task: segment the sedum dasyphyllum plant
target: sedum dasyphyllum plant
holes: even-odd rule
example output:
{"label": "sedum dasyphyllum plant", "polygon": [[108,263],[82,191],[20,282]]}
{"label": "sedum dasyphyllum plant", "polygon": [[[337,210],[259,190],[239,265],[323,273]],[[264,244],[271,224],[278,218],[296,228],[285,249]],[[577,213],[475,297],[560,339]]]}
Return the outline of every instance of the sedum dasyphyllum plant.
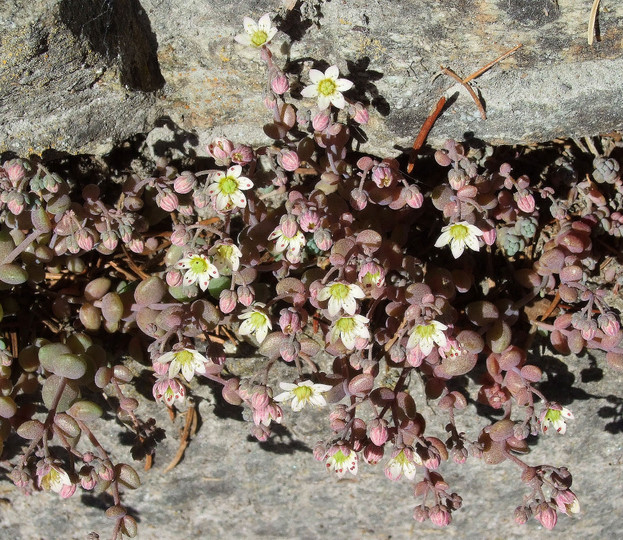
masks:
{"label": "sedum dasyphyllum plant", "polygon": [[[558,353],[576,355],[589,348],[604,351],[609,365],[623,369],[623,338],[619,314],[609,302],[623,282],[619,248],[623,231],[623,185],[618,162],[611,155],[618,143],[607,139],[591,174],[579,180],[569,164],[532,180],[496,155],[449,141],[435,153],[432,171],[423,159],[414,179],[401,172],[401,162],[359,154],[353,147],[353,129],[369,121],[365,106],[348,98],[353,85],[337,68],[304,71],[300,82],[280,69],[268,45],[277,32],[266,14],[257,22],[246,18],[238,43],[256,48],[269,76],[264,102],[273,119],[264,127],[273,144],[254,149],[219,137],[206,146],[213,165],[207,170],[180,170],[162,159],[148,178],[133,174],[116,183],[82,184],[53,172],[41,162],[18,159],[6,160],[0,169],[0,297],[3,336],[0,373],[0,443],[13,439],[1,463],[16,486],[26,490],[51,490],[66,498],[80,491],[110,492],[115,502],[105,513],[115,522],[112,538],[137,535],[137,523],[122,506],[122,488],[137,488],[141,482],[132,465],[114,462],[98,440],[94,422],[108,405],[135,436],[134,458],[152,454],[162,434],[151,419],[139,419],[131,389],[136,380],[130,357],[151,371],[154,400],[184,411],[191,381],[209,381],[220,386],[223,400],[245,408],[251,433],[261,442],[270,437],[272,424],[312,406],[328,411],[327,436],[316,444],[313,455],[338,477],[357,473],[362,464],[382,466],[387,479],[414,484],[414,520],[446,526],[463,501],[443,477],[443,462],[479,459],[493,465],[508,460],[515,464],[526,494],[514,514],[520,524],[533,517],[550,530],[560,513],[573,514],[580,510],[570,472],[561,464],[532,464],[525,457],[528,437],[548,430],[564,434],[572,412],[538,390],[543,371],[529,361],[529,332],[545,331]],[[254,374],[233,376],[220,336],[232,331],[258,347]],[[500,419],[472,434],[461,430],[461,413],[471,399],[500,412]],[[422,380],[427,398],[441,413],[427,423],[409,389],[414,380]],[[288,380],[276,380],[273,368],[279,362],[290,366]]]}

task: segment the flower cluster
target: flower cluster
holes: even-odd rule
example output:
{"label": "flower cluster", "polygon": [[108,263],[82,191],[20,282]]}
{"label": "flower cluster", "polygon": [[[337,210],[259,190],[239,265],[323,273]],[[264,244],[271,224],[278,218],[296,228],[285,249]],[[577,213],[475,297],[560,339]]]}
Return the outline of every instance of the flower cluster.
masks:
{"label": "flower cluster", "polygon": [[[568,469],[557,465],[530,465],[528,438],[548,431],[564,435],[574,413],[546,396],[541,358],[531,353],[526,336],[535,329],[548,333],[553,348],[562,356],[600,350],[611,369],[623,369],[623,333],[617,295],[623,283],[623,265],[619,256],[623,234],[623,191],[616,140],[602,138],[598,157],[582,155],[559,170],[549,166],[531,179],[519,172],[532,151],[522,148],[520,161],[497,149],[468,148],[452,140],[436,151],[424,178],[403,174],[403,158],[369,156],[354,150],[355,132],[371,118],[364,103],[353,100],[363,93],[333,65],[322,71],[305,65],[300,73],[285,73],[286,60],[270,51],[278,33],[267,14],[256,21],[246,18],[237,41],[259,57],[266,67],[263,101],[270,119],[264,128],[272,143],[255,148],[220,136],[207,142],[201,158],[182,160],[187,171],[165,158],[113,182],[86,183],[66,175],[67,164],[7,158],[0,170],[0,448],[13,433],[22,439],[21,455],[6,454],[11,479],[18,487],[50,491],[68,498],[81,490],[113,493],[107,515],[115,520],[115,534],[136,535],[136,522],[122,506],[119,485],[136,488],[141,482],[132,466],[114,462],[99,442],[91,421],[104,416],[104,402],[135,437],[132,455],[149,460],[163,434],[153,421],[140,419],[138,378],[151,377],[153,399],[193,422],[192,392],[207,381],[230,404],[241,407],[252,437],[265,442],[285,417],[315,409],[329,417],[326,436],[314,447],[314,457],[339,479],[378,463],[389,480],[412,483],[414,520],[446,527],[463,502],[443,477],[444,462],[480,459],[492,465],[508,461],[519,467],[518,482],[527,490],[514,514],[518,523],[533,518],[549,530],[561,514],[575,515],[580,507]],[[473,401],[493,414],[478,430],[466,433],[461,415]],[[27,335],[14,331],[21,312],[29,312]],[[231,357],[254,356],[244,370]],[[565,173],[575,167],[586,179]]]}

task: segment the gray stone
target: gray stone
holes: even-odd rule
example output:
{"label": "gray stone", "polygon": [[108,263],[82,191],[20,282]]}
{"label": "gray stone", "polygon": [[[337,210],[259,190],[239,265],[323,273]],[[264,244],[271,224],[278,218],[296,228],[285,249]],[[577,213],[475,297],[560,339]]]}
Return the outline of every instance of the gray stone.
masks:
{"label": "gray stone", "polygon": [[[223,409],[206,385],[195,389],[202,424],[178,466],[166,474],[163,470],[177,450],[181,417],[173,427],[164,408],[145,402],[137,412],[143,417],[154,415],[169,435],[158,448],[154,467],[146,473],[136,464],[144,484],[136,491],[125,491],[123,501],[139,519],[139,539],[220,538],[322,539],[339,538],[386,539],[429,538],[440,534],[453,538],[522,539],[617,538],[623,506],[621,454],[622,375],[607,368],[603,359],[582,358],[548,359],[550,353],[541,350],[548,375],[543,390],[552,398],[560,399],[572,409],[577,419],[569,422],[567,434],[542,436],[524,460],[531,464],[568,465],[574,477],[573,488],[579,497],[583,508],[579,518],[560,517],[554,532],[545,531],[534,519],[524,526],[514,524],[513,512],[525,493],[519,479],[519,468],[508,462],[492,467],[471,458],[461,466],[446,461],[440,469],[450,487],[464,498],[464,508],[454,513],[453,523],[442,532],[429,523],[418,524],[411,518],[415,501],[410,483],[403,479],[395,483],[384,478],[382,463],[374,467],[361,463],[358,476],[338,480],[310,455],[316,440],[329,437],[326,411],[305,409],[298,414],[285,407],[284,429],[267,443],[260,444],[248,437],[248,425],[241,421],[235,409]],[[66,501],[51,493],[37,493],[27,498],[6,481],[2,481],[0,538],[20,540],[84,539],[88,531],[95,530],[104,538],[109,538],[112,522],[104,517],[102,502],[78,494]],[[129,460],[128,447],[120,444],[120,427],[113,422],[100,420],[93,428],[107,450],[117,459]],[[418,407],[428,420],[427,430],[442,437],[444,418],[430,408],[416,385],[412,388]],[[471,406],[456,418],[459,426],[472,436],[490,422]]]}
{"label": "gray stone", "polygon": [[[623,113],[619,103],[623,88],[623,3],[613,2],[603,6],[598,17],[601,40],[588,45],[587,36],[590,2],[539,0],[421,0],[405,2],[372,2],[365,0],[322,2],[316,0],[286,1],[149,0],[7,0],[0,7],[0,151],[11,150],[21,155],[48,150],[75,153],[105,153],[117,142],[136,133],[149,131],[156,118],[164,117],[205,142],[217,134],[250,144],[267,143],[261,127],[268,119],[263,105],[264,67],[254,52],[232,41],[242,30],[242,16],[258,17],[271,11],[284,33],[278,34],[273,48],[278,63],[302,74],[302,85],[307,81],[307,68],[335,65],[357,84],[348,96],[371,103],[372,116],[363,149],[379,155],[396,155],[410,146],[433,105],[444,92],[456,99],[430,133],[429,142],[438,146],[445,138],[471,136],[496,144],[531,143],[561,137],[589,135],[623,128]],[[487,109],[488,120],[482,120],[466,91],[444,75],[432,80],[442,64],[465,77],[520,42],[523,48],[474,81]]]}

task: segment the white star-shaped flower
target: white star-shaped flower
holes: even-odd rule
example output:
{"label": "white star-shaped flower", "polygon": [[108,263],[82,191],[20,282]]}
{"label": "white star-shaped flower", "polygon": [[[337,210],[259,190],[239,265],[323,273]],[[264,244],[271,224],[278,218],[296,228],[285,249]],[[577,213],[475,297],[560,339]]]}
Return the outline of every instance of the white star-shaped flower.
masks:
{"label": "white star-shaped flower", "polygon": [[189,254],[188,257],[182,259],[175,264],[175,268],[180,269],[187,269],[184,275],[183,282],[183,286],[189,286],[196,282],[198,282],[200,288],[204,291],[207,289],[210,279],[219,277],[219,272],[216,266],[210,262],[205,255],[195,254]]}
{"label": "white star-shaped flower", "polygon": [[331,104],[340,109],[344,108],[345,104],[345,100],[342,92],[349,90],[354,85],[351,81],[339,78],[339,70],[337,66],[333,65],[328,68],[324,74],[319,70],[311,69],[309,74],[312,84],[304,88],[301,93],[305,98],[318,98],[318,107],[322,110],[328,108]]}
{"label": "white star-shaped flower", "polygon": [[288,261],[295,264],[301,261],[301,251],[306,242],[305,237],[300,230],[296,230],[293,236],[288,236],[287,232],[284,231],[281,225],[280,225],[269,235],[268,240],[275,240],[275,253],[280,253],[285,252],[285,256]]}
{"label": "white star-shaped flower", "polygon": [[249,178],[241,176],[242,168],[240,165],[233,165],[227,169],[227,174],[221,171],[214,173],[211,177],[212,182],[208,187],[207,193],[213,198],[215,208],[220,211],[228,211],[235,207],[242,208],[246,206],[247,199],[241,190],[247,190],[253,187],[253,183]]}
{"label": "white star-shaped flower", "polygon": [[355,348],[356,338],[362,338],[366,340],[370,338],[368,327],[369,319],[361,315],[354,315],[347,317],[342,317],[336,320],[330,331],[330,340],[332,343],[340,339],[347,349],[351,350]]}
{"label": "white star-shaped flower", "polygon": [[386,464],[384,471],[386,477],[393,481],[397,481],[404,475],[407,479],[411,480],[415,477],[416,471],[416,465],[422,465],[421,460],[418,455],[409,449],[406,448],[401,450],[392,458]]}
{"label": "white star-shaped flower", "polygon": [[206,364],[210,361],[196,350],[186,348],[176,351],[171,351],[158,357],[157,362],[165,364],[169,363],[168,377],[172,379],[181,372],[187,383],[191,381],[195,373],[204,374],[206,370]]}
{"label": "white star-shaped flower", "polygon": [[348,454],[344,454],[341,448],[328,458],[326,462],[327,471],[333,470],[338,477],[341,478],[348,472],[354,475],[356,475],[358,471],[358,458],[356,453],[351,449]]}
{"label": "white star-shaped flower", "polygon": [[277,28],[272,27],[269,14],[266,14],[261,17],[257,23],[252,19],[248,17],[244,17],[243,22],[245,33],[237,35],[234,39],[239,43],[248,46],[252,46],[258,48],[267,44],[274,36],[277,32]]}
{"label": "white star-shaped flower", "polygon": [[255,335],[258,343],[262,343],[268,334],[268,331],[272,329],[272,324],[269,318],[263,310],[265,306],[264,303],[256,302],[250,310],[240,315],[239,318],[243,320],[239,328],[239,333],[243,335]]}
{"label": "white star-shaped flower", "polygon": [[46,491],[52,491],[59,494],[65,486],[71,486],[72,484],[68,474],[59,466],[52,464],[47,472],[39,477],[39,486]]}
{"label": "white star-shaped flower", "polygon": [[555,404],[551,404],[549,408],[542,414],[541,423],[543,432],[547,432],[550,425],[554,427],[555,431],[563,435],[566,431],[566,420],[574,419],[574,415],[568,408]]}
{"label": "white star-shaped flower", "polygon": [[463,221],[443,227],[440,235],[435,244],[435,247],[443,247],[449,243],[452,254],[455,259],[460,257],[466,247],[475,251],[479,251],[479,246],[478,237],[483,235],[483,232],[477,227],[467,222]]}
{"label": "white star-shaped flower", "polygon": [[214,264],[218,270],[220,274],[226,276],[231,275],[233,271],[238,271],[240,264],[240,259],[242,256],[240,249],[235,245],[222,243],[214,246],[209,250],[209,254],[212,255]]}
{"label": "white star-shaped flower", "polygon": [[412,349],[419,345],[420,350],[424,356],[430,354],[435,344],[440,347],[446,347],[447,339],[444,332],[448,327],[440,322],[433,320],[426,324],[417,325],[411,330],[409,339],[407,345],[407,349]]}
{"label": "white star-shaped flower", "polygon": [[333,282],[319,291],[317,298],[320,301],[328,300],[328,311],[330,316],[335,316],[342,310],[347,314],[354,315],[356,311],[357,307],[356,299],[361,299],[365,297],[364,293],[358,285],[339,282]]}
{"label": "white star-shaped flower", "polygon": [[273,398],[277,402],[282,402],[291,400],[291,407],[293,411],[298,412],[308,403],[318,407],[326,406],[326,400],[322,394],[332,388],[331,386],[322,384],[314,384],[310,379],[297,384],[280,382],[280,387],[286,391]]}

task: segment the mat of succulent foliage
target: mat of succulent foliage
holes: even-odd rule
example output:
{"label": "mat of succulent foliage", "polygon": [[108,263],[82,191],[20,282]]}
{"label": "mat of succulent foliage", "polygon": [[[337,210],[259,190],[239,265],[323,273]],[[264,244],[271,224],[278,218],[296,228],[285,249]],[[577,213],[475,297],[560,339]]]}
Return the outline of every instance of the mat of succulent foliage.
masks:
{"label": "mat of succulent foliage", "polygon": [[[229,403],[246,408],[250,431],[260,442],[271,436],[271,425],[309,406],[324,407],[328,414],[326,438],[314,448],[314,456],[339,478],[380,462],[388,479],[414,482],[414,519],[447,526],[463,501],[442,477],[443,461],[481,459],[490,464],[512,461],[524,494],[514,514],[518,523],[533,517],[551,529],[560,513],[575,514],[580,506],[564,463],[536,464],[529,461],[527,437],[549,430],[564,434],[572,411],[540,393],[541,370],[529,361],[534,333],[547,333],[557,352],[576,355],[585,349],[603,349],[612,368],[623,369],[623,335],[615,299],[622,283],[623,184],[619,168],[623,145],[620,136],[513,149],[448,141],[444,147],[416,162],[413,177],[402,172],[407,162],[358,154],[355,137],[369,118],[364,104],[348,101],[351,84],[333,65],[324,72],[310,69],[297,78],[282,72],[268,46],[276,31],[267,15],[256,22],[246,18],[239,43],[256,48],[269,76],[264,101],[272,119],[264,128],[273,144],[257,148],[217,138],[206,147],[210,158],[179,164],[162,158],[148,175],[130,172],[118,181],[101,178],[96,183],[59,173],[63,166],[34,159],[7,159],[0,169],[0,269],[2,320],[0,440],[7,443],[2,464],[17,487],[52,491],[69,498],[78,490],[109,491],[115,502],[105,513],[114,520],[113,538],[136,535],[137,523],[124,509],[120,488],[139,488],[139,476],[130,464],[112,462],[91,424],[109,406],[136,438],[133,457],[150,459],[161,433],[152,420],[136,417],[137,400],[127,393],[140,377],[151,377],[154,398],[170,409],[185,412],[191,387],[208,379]],[[470,399],[503,411],[502,418],[474,433],[463,433],[460,413]],[[257,347],[258,358],[253,374],[236,376],[228,366],[228,356],[241,339]],[[425,420],[408,388],[418,378],[441,414]],[[291,365],[289,380],[275,380],[270,369],[279,361]],[[478,392],[470,395],[466,377],[479,364]],[[445,429],[445,439],[432,436],[426,420]],[[142,374],[127,368],[130,357],[146,366]],[[321,353],[332,360],[321,370],[316,360]]]}

